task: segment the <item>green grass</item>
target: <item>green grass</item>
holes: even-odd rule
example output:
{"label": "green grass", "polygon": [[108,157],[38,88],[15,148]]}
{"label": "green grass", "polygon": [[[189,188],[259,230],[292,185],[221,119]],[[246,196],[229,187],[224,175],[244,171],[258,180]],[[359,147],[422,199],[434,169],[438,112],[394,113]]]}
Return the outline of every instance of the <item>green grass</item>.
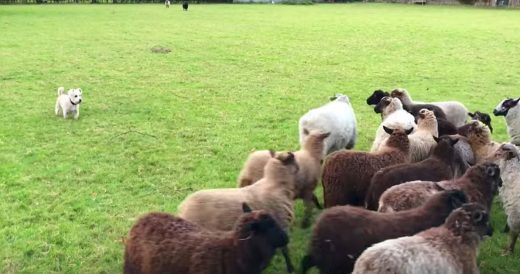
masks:
{"label": "green grass", "polygon": [[[252,149],[298,150],[297,121],[303,113],[326,102],[328,97],[337,92],[348,93],[355,107],[359,128],[357,149],[367,150],[373,139],[380,118],[365,103],[366,97],[376,88],[406,87],[419,100],[461,100],[471,110],[490,112],[503,97],[517,95],[520,84],[520,11],[440,6],[355,4],[300,6],[274,5],[190,5],[190,12],[182,12],[180,6],[139,5],[0,6],[0,273],[116,273],[122,271],[122,240],[138,216],[150,211],[175,212],[178,204],[192,191],[207,188],[232,187],[245,158]],[[496,234],[481,245],[479,263],[482,273],[520,273],[519,249],[513,257],[500,256],[508,238],[499,231],[506,220],[497,202],[492,216]],[[52,113],[58,86],[83,88],[84,102],[79,121],[64,120]],[[291,231],[292,258],[297,265],[306,251],[310,232],[294,225]],[[507,141],[504,118],[494,118],[494,139]],[[283,273],[283,261],[277,255],[267,273]],[[172,48],[170,54],[153,54],[149,49],[157,45]],[[297,201],[297,219],[302,216],[302,204]]]}

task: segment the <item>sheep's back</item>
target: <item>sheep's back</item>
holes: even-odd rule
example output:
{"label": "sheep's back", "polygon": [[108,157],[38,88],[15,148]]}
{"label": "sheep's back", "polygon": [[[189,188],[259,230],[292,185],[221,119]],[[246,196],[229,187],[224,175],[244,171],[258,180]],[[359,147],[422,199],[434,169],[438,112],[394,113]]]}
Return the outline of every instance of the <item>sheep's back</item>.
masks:
{"label": "sheep's back", "polygon": [[468,111],[466,107],[461,103],[456,101],[449,101],[445,102],[436,102],[432,103],[432,104],[437,106],[442,109],[446,116],[446,119],[454,125],[454,126],[459,127],[464,125],[465,124],[468,117]]}
{"label": "sheep's back", "polygon": [[411,181],[390,187],[390,188],[383,192],[379,201],[379,206],[378,211],[383,212],[394,212],[406,210],[422,206],[429,198],[440,191],[439,187],[435,186],[435,182],[423,181]]}
{"label": "sheep's back", "polygon": [[264,168],[267,163],[271,157],[269,150],[262,150],[260,151],[256,151],[250,154],[243,167],[238,178],[238,183],[239,187],[242,187],[250,185],[260,180],[264,175]]}

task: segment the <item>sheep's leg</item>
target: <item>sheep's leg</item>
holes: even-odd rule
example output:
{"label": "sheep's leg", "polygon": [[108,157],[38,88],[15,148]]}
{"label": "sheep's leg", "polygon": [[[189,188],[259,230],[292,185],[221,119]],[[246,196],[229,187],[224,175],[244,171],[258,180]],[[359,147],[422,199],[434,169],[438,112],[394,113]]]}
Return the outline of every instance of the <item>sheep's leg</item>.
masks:
{"label": "sheep's leg", "polygon": [[313,194],[312,197],[313,202],[316,208],[320,209],[321,211],[323,208],[319,202],[319,201],[316,195]]}
{"label": "sheep's leg", "polygon": [[504,229],[503,228],[503,233],[508,233],[510,230],[509,226],[506,222]]}
{"label": "sheep's leg", "polygon": [[506,249],[506,253],[509,255],[510,255],[514,253],[514,250],[515,246],[519,233],[520,232],[512,232],[511,230],[509,244],[507,251]]}
{"label": "sheep's leg", "polygon": [[281,248],[282,254],[284,257],[286,264],[287,271],[288,273],[292,273],[294,271],[294,267],[291,260],[289,256],[289,251],[287,246],[285,246]]}
{"label": "sheep's leg", "polygon": [[[304,205],[304,216],[302,220],[301,225],[302,228],[306,228],[309,227],[310,223],[310,219],[312,214],[312,210],[314,206],[312,196],[315,196],[313,195],[310,197],[306,197],[303,199]],[[310,195],[305,195],[308,196]]]}

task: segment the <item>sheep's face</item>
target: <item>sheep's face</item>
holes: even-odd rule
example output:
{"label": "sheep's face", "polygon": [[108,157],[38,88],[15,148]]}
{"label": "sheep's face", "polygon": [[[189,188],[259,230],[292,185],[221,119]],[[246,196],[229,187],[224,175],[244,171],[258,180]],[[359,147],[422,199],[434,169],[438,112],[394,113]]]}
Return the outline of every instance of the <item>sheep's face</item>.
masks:
{"label": "sheep's face", "polygon": [[409,151],[409,142],[408,135],[413,131],[413,127],[407,130],[397,129],[391,129],[385,126],[383,126],[384,131],[391,136],[386,140],[386,146],[395,148],[399,148],[403,150],[404,151]]}
{"label": "sheep's face", "polygon": [[510,144],[502,144],[495,152],[493,156],[494,161],[495,160],[503,160],[508,161],[512,159],[516,159],[520,162],[520,155],[518,150],[514,145]]}
{"label": "sheep's face", "polygon": [[448,228],[453,231],[455,235],[459,235],[468,238],[477,238],[474,240],[481,240],[485,235],[491,236],[493,232],[492,228],[489,221],[489,216],[486,210],[482,205],[475,203],[468,203],[457,209],[450,214],[445,223]]}
{"label": "sheep's face", "polygon": [[491,119],[489,114],[483,113],[479,111],[474,112],[476,113],[468,113],[472,120],[480,121],[486,125],[487,125],[490,130],[491,134],[493,131],[493,129],[491,125]]}
{"label": "sheep's face", "polygon": [[419,118],[418,122],[420,122],[422,120],[432,120],[436,119],[434,112],[427,109],[421,109],[418,114]]}
{"label": "sheep's face", "polygon": [[243,207],[244,214],[237,224],[238,227],[239,241],[247,241],[255,238],[262,243],[266,243],[274,248],[282,247],[287,245],[289,241],[288,235],[280,226],[271,215],[262,210],[252,211],[244,202]]}
{"label": "sheep's face", "polygon": [[516,99],[506,99],[499,103],[494,110],[493,113],[496,116],[507,116],[509,110],[517,106],[519,101],[520,101],[520,98]]}
{"label": "sheep's face", "polygon": [[391,97],[402,99],[408,96],[407,91],[403,89],[394,89],[390,94]]}
{"label": "sheep's face", "polygon": [[375,112],[378,113],[383,113],[384,109],[392,103],[392,98],[387,96],[385,96],[377,103],[374,109]]}
{"label": "sheep's face", "polygon": [[389,93],[379,89],[380,90],[375,90],[372,95],[368,97],[366,101],[368,105],[374,106],[378,104],[381,100],[382,98],[386,96],[390,96],[390,94]]}
{"label": "sheep's face", "polygon": [[500,174],[500,169],[498,165],[494,163],[485,163],[480,165],[480,169],[481,169],[486,179],[481,183],[487,184],[491,182],[493,194],[497,194],[498,193],[498,189],[502,186],[502,180]]}

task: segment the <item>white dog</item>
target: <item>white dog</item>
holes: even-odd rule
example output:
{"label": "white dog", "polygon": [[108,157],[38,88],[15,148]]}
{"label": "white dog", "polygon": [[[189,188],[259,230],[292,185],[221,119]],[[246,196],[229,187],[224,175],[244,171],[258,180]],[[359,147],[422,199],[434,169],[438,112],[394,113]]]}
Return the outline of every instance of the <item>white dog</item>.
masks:
{"label": "white dog", "polygon": [[58,89],[58,96],[55,107],[55,113],[57,116],[61,110],[64,118],[67,119],[67,113],[72,113],[75,119],[78,119],[80,113],[79,108],[80,110],[80,104],[82,101],[82,91],[80,88],[70,89],[66,94],[63,86]]}

